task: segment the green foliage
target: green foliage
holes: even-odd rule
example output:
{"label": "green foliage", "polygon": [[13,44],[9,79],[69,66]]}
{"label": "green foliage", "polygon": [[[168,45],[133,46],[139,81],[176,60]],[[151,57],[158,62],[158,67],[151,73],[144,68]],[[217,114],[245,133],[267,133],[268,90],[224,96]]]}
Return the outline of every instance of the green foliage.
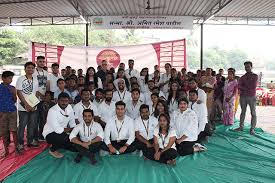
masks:
{"label": "green foliage", "polygon": [[26,47],[24,44],[18,37],[16,32],[14,31],[9,30],[5,29],[0,29],[0,65],[9,64],[17,64],[13,62],[17,59],[13,59],[19,54],[24,53],[25,49],[26,51]]}

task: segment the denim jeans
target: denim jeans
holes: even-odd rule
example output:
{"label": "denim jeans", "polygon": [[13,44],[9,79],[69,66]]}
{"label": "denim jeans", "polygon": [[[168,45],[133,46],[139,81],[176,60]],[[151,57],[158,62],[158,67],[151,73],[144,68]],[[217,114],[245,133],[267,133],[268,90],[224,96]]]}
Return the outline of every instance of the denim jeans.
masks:
{"label": "denim jeans", "polygon": [[27,144],[29,144],[33,142],[34,138],[34,133],[37,132],[38,125],[37,120],[37,111],[29,112],[23,111],[19,111],[19,119],[18,136],[18,143],[22,145],[24,144],[24,133],[26,125],[27,127]]}

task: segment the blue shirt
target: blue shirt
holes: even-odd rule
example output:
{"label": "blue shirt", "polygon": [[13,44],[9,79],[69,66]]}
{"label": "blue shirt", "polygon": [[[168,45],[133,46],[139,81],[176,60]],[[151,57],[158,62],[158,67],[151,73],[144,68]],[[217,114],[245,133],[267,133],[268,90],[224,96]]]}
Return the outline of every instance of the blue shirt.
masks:
{"label": "blue shirt", "polygon": [[10,91],[9,89],[13,87],[14,86],[9,85],[7,86],[2,83],[0,85],[0,112],[15,112],[17,110],[15,105],[15,101],[13,99],[13,95]]}

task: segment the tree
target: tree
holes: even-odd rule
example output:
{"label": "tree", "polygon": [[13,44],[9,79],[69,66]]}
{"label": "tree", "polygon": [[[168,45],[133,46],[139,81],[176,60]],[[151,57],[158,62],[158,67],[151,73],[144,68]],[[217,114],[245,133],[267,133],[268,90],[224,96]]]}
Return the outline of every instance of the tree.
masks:
{"label": "tree", "polygon": [[16,59],[14,59],[18,54],[22,54],[27,49],[25,44],[19,39],[16,32],[8,29],[4,29],[0,30],[0,65],[9,64],[17,64],[15,63],[14,63]]}

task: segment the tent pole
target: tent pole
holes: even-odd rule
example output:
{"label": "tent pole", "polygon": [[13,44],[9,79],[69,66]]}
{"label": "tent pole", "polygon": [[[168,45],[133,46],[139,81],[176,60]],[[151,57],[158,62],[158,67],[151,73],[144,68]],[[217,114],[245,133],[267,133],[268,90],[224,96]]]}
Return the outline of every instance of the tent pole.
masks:
{"label": "tent pole", "polygon": [[200,68],[202,71],[203,67],[203,24],[201,24],[201,31],[200,46]]}

